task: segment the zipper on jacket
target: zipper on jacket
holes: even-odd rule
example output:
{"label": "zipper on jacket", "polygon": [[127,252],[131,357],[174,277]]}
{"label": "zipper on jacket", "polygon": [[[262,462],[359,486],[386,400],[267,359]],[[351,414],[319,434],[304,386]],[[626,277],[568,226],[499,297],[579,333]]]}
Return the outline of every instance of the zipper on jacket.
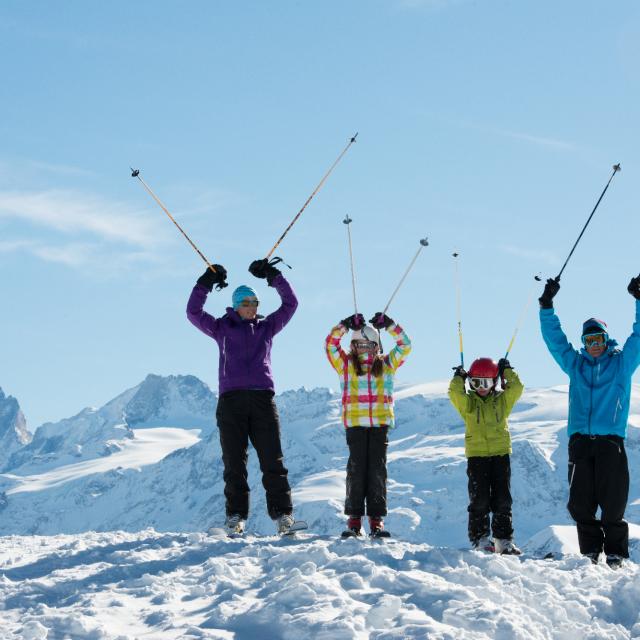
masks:
{"label": "zipper on jacket", "polygon": [[223,354],[223,377],[226,377],[226,362],[227,358],[226,349],[226,336],[224,336],[223,339],[223,350],[222,348]]}
{"label": "zipper on jacket", "polygon": [[591,420],[593,408],[593,395],[594,373],[594,366],[591,370],[591,374],[590,397],[590,405],[588,419],[588,433],[590,437],[592,436],[591,427]]}

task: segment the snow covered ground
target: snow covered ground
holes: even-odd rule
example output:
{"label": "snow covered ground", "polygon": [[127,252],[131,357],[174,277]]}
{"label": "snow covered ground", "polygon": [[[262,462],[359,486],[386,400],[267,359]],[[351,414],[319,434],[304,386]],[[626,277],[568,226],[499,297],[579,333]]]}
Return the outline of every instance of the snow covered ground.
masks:
{"label": "snow covered ground", "polygon": [[[337,539],[343,525],[344,473],[347,452],[339,416],[339,398],[325,389],[288,391],[278,396],[284,447],[297,516],[310,522],[309,532],[284,541],[273,536],[274,524],[267,518],[256,455],[250,455],[251,513],[246,540],[233,540],[203,533],[223,520],[222,471],[216,430],[211,428],[213,396],[195,379],[153,377],[98,410],[85,410],[73,418],[37,431],[32,442],[12,455],[13,465],[0,479],[0,595],[0,638],[96,639],[173,638],[354,638],[595,639],[640,638],[640,387],[634,386],[627,450],[632,477],[628,515],[631,524],[631,560],[618,572],[579,557],[574,527],[566,514],[566,387],[527,390],[511,415],[515,539],[526,550],[524,558],[492,557],[466,550],[466,484],[463,426],[446,398],[446,382],[402,387],[397,393],[397,429],[390,434],[388,527],[397,537],[389,542]],[[552,551],[557,559],[542,559]]]}
{"label": "snow covered ground", "polygon": [[[34,537],[10,536],[2,539],[0,593],[3,623],[1,638],[174,639],[387,639],[395,638],[531,640],[558,638],[613,640],[640,637],[640,571],[634,562],[616,572],[573,555],[561,560],[521,559],[399,541],[338,540],[333,537],[299,533],[299,540],[249,537],[245,540],[220,539],[202,534],[160,533],[150,530],[133,533],[88,533],[72,536]],[[640,560],[640,527],[635,527],[635,561]]]}

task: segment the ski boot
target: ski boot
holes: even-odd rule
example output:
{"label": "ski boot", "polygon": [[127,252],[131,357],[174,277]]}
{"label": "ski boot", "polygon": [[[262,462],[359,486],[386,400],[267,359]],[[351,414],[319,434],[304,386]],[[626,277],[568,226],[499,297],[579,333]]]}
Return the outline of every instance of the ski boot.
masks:
{"label": "ski boot", "polygon": [[224,527],[228,537],[234,538],[243,536],[245,529],[245,525],[246,521],[241,515],[237,514],[230,514],[226,516]]}
{"label": "ski boot", "polygon": [[473,550],[482,551],[488,553],[494,553],[496,549],[493,540],[486,536],[485,536],[472,541],[472,546]]}
{"label": "ski boot", "polygon": [[591,552],[583,554],[586,557],[590,560],[592,564],[597,565],[598,563],[600,552],[596,551],[597,552]]}
{"label": "ski boot", "polygon": [[618,569],[622,567],[624,558],[620,555],[616,554],[606,554],[606,562],[608,566],[612,569]]}
{"label": "ski boot", "polygon": [[355,537],[359,537],[362,535],[361,528],[362,525],[361,520],[361,516],[349,516],[347,523],[347,529],[342,532],[341,537],[344,538]]}
{"label": "ski boot", "polygon": [[369,524],[370,532],[369,536],[372,538],[386,538],[390,537],[390,533],[384,529],[383,517],[369,516]]}
{"label": "ski boot", "polygon": [[522,551],[514,544],[513,540],[509,539],[495,539],[494,546],[495,553],[505,555],[521,555]]}

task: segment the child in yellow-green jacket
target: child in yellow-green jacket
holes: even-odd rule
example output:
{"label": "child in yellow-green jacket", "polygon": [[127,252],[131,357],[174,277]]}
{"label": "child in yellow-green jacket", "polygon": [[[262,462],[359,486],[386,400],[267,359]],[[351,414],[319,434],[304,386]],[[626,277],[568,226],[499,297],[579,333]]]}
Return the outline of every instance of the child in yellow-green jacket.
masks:
{"label": "child in yellow-green jacket", "polygon": [[[469,498],[469,511],[468,532],[473,548],[496,553],[519,555],[520,551],[513,542],[513,534],[510,483],[511,471],[510,467],[511,441],[507,420],[510,413],[523,391],[523,386],[518,376],[505,358],[496,363],[489,358],[479,358],[473,362],[467,374],[461,366],[454,369],[454,375],[449,387],[449,398],[465,422],[465,454],[467,458],[467,467]],[[500,377],[503,381],[503,390],[497,390],[497,382]],[[490,537],[489,513],[492,514],[491,528],[493,541]],[[470,390],[466,389],[465,380],[469,380]]]}
{"label": "child in yellow-green jacket", "polygon": [[[389,535],[384,531],[383,518],[387,514],[386,501],[386,453],[388,441],[387,431],[394,426],[393,395],[394,374],[403,363],[411,349],[410,340],[399,325],[382,313],[377,313],[370,321],[373,326],[366,325],[362,314],[350,316],[333,328],[326,339],[326,351],[329,361],[340,377],[342,397],[342,416],[350,453],[347,468],[345,513],[349,518],[345,535],[360,535],[362,515],[368,514],[371,535]],[[386,356],[381,353],[380,331],[383,327],[395,339],[396,345]],[[351,329],[350,352],[345,352],[340,345],[341,339]]]}

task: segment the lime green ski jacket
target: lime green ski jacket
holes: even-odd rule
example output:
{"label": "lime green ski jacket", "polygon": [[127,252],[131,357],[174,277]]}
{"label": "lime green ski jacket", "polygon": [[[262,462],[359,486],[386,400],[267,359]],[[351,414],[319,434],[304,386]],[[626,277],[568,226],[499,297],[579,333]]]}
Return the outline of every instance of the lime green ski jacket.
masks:
{"label": "lime green ski jacket", "polygon": [[505,389],[482,398],[474,391],[466,391],[463,379],[458,376],[454,376],[450,383],[448,392],[450,400],[460,414],[466,426],[465,439],[465,457],[485,457],[511,454],[511,440],[509,432],[507,419],[513,407],[522,394],[524,388],[518,376],[513,369],[508,368],[503,372],[506,383]]}

